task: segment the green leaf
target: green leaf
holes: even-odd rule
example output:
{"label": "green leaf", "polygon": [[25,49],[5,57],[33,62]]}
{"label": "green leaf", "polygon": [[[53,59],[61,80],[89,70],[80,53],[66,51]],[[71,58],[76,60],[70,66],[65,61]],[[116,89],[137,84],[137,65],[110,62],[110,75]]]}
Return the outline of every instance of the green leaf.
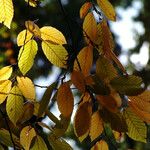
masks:
{"label": "green leaf", "polygon": [[66,49],[61,45],[55,45],[45,41],[43,41],[42,44],[42,48],[45,55],[50,62],[55,65],[59,67],[65,68],[67,67],[66,65],[67,61],[66,61],[68,57],[68,54]]}
{"label": "green leaf", "polygon": [[22,46],[19,52],[18,59],[18,64],[19,68],[23,75],[25,75],[31,68],[34,62],[34,59],[37,52],[38,48],[37,44],[35,40],[30,40],[30,41],[26,43],[26,44]]}
{"label": "green leaf", "polygon": [[20,117],[23,113],[23,97],[21,92],[17,86],[15,86],[11,89],[10,93],[12,93],[8,95],[6,106],[6,109],[8,116],[12,122],[16,125],[16,123]]}
{"label": "green leaf", "polygon": [[46,107],[47,108],[50,101],[51,96],[53,91],[57,84],[55,81],[54,83],[49,86],[46,90],[40,102],[39,111],[38,112],[38,116],[41,117],[41,115],[46,111]]}
{"label": "green leaf", "polygon": [[117,91],[121,94],[129,95],[130,96],[137,95],[143,92],[144,91],[141,85],[142,85],[143,82],[141,78],[137,76],[131,75],[127,76],[121,76],[117,77],[110,81],[111,86]]}
{"label": "green leaf", "polygon": [[37,135],[35,141],[34,145],[33,146],[30,150],[48,150],[48,149],[44,141],[41,137]]}
{"label": "green leaf", "polygon": [[9,29],[14,15],[14,10],[12,0],[0,0],[0,13],[1,11],[0,16],[0,23],[4,23],[4,25],[6,25]]}
{"label": "green leaf", "polygon": [[109,111],[106,109],[101,109],[100,111],[100,115],[104,122],[109,123],[112,129],[119,132],[127,132],[127,126],[124,118],[122,114],[120,113],[113,113]]}
{"label": "green leaf", "polygon": [[48,139],[51,146],[52,146],[53,150],[74,150],[72,148],[65,140],[56,138],[55,136],[51,134],[52,135],[48,136]]}
{"label": "green leaf", "polygon": [[137,116],[132,112],[130,108],[127,108],[124,112],[124,117],[125,117],[128,128],[128,136],[134,140],[146,143],[147,133],[147,129],[145,123]]}

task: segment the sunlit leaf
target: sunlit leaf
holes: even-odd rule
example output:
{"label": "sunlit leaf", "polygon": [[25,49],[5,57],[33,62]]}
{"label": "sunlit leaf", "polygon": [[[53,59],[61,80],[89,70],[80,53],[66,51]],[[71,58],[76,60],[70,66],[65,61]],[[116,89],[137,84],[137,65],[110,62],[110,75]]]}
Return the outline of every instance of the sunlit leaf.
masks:
{"label": "sunlit leaf", "polygon": [[146,111],[144,111],[138,108],[138,107],[134,102],[130,101],[128,101],[128,104],[131,109],[139,118],[147,123],[150,123],[150,113]]}
{"label": "sunlit leaf", "polygon": [[84,18],[92,7],[92,3],[90,2],[85,2],[80,9],[80,17],[81,19]]}
{"label": "sunlit leaf", "polygon": [[111,81],[110,83],[113,88],[121,94],[130,95],[136,95],[141,93],[142,91],[143,93],[143,89],[141,85],[142,85],[142,79],[140,77],[132,75],[128,76],[121,76],[117,77],[112,80]]}
{"label": "sunlit leaf", "polygon": [[125,120],[123,116],[123,114],[119,113],[113,113],[109,111],[106,109],[101,109],[100,111],[100,115],[104,122],[108,123],[109,125],[110,123],[111,128],[116,131],[121,132],[127,132],[127,126]]}
{"label": "sunlit leaf", "polygon": [[148,90],[144,91],[142,94],[135,96],[130,96],[127,98],[131,99],[129,100],[135,103],[138,107],[140,109],[149,113],[150,113],[150,91]]}
{"label": "sunlit leaf", "polygon": [[[93,48],[90,46],[86,46],[88,47],[85,47],[81,50],[77,56],[77,60],[75,60],[74,65],[74,70],[79,71],[80,71],[80,68],[82,72],[85,77],[88,76],[92,67],[93,59]],[[78,60],[78,64],[77,62]]]}
{"label": "sunlit leaf", "polygon": [[78,108],[75,115],[74,120],[74,130],[77,137],[78,137],[80,141],[82,141],[86,138],[89,133],[91,120],[92,110],[91,104],[88,102],[83,102],[85,103],[81,103]]}
{"label": "sunlit leaf", "polygon": [[55,81],[54,83],[53,83],[48,87],[44,93],[44,96],[43,94],[42,98],[40,102],[40,105],[38,111],[38,116],[41,117],[41,115],[46,111],[46,107],[47,108],[50,101],[51,96],[53,91],[57,84]]}
{"label": "sunlit leaf", "polygon": [[70,116],[73,110],[74,100],[73,95],[71,91],[70,86],[68,82],[64,83],[59,87],[57,94],[57,101],[58,107],[60,111],[63,116],[68,117]]}
{"label": "sunlit leaf", "polygon": [[0,81],[0,104],[4,102],[9,93],[11,89],[12,82],[9,80],[4,80]]}
{"label": "sunlit leaf", "polygon": [[5,80],[9,79],[11,75],[13,70],[11,66],[5,66],[7,67],[2,67],[4,68],[0,69],[0,80]]}
{"label": "sunlit leaf", "polygon": [[92,141],[98,137],[99,136],[100,136],[103,131],[103,122],[100,116],[99,112],[95,112],[95,114],[94,112],[91,119],[90,132],[89,134]]}
{"label": "sunlit leaf", "polygon": [[83,32],[85,36],[88,43],[90,43],[88,41],[96,42],[95,41],[97,38],[97,34],[98,36],[97,31],[97,25],[96,21],[92,12],[91,12],[87,14],[84,20],[83,25]]}
{"label": "sunlit leaf", "polygon": [[114,9],[110,2],[107,0],[97,0],[97,2],[99,6],[102,10],[104,13],[104,14],[109,20],[116,21],[116,14]]}
{"label": "sunlit leaf", "polygon": [[19,52],[18,59],[18,64],[19,68],[23,75],[25,75],[31,68],[34,62],[34,59],[37,52],[38,48],[37,44],[35,40],[31,40],[28,42],[23,46],[21,48]]}
{"label": "sunlit leaf", "polygon": [[53,27],[49,26],[45,26],[40,29],[41,33],[41,36],[42,40],[50,42],[52,44],[66,44],[67,43],[65,37],[64,36],[60,31]]}
{"label": "sunlit leaf", "polygon": [[24,97],[29,100],[31,101],[35,101],[35,88],[33,82],[31,81],[32,80],[27,77],[19,77],[18,75],[17,80],[18,84],[17,85],[21,91]]}
{"label": "sunlit leaf", "polygon": [[73,84],[74,84],[77,89],[83,93],[85,92],[85,83],[83,74],[81,72],[73,71],[71,75],[71,80]]}
{"label": "sunlit leaf", "polygon": [[101,140],[97,142],[91,149],[92,150],[109,150],[108,144],[103,140]]}
{"label": "sunlit leaf", "polygon": [[67,67],[66,64],[68,62],[66,62],[68,55],[67,50],[61,45],[55,45],[45,41],[43,41],[42,44],[42,48],[45,55],[50,62],[55,65],[59,67],[65,68]]}
{"label": "sunlit leaf", "polygon": [[20,143],[23,147],[25,150],[29,150],[31,143],[33,139],[36,135],[36,133],[34,129],[34,128],[31,127],[31,126],[27,126],[25,127],[21,130],[20,137]]}
{"label": "sunlit leaf", "polygon": [[35,7],[37,6],[37,1],[39,0],[24,0],[28,3],[29,3],[30,6]]}
{"label": "sunlit leaf", "polygon": [[29,41],[30,41],[33,35],[32,33],[27,30],[24,30],[20,32],[17,37],[17,45],[20,46],[24,45]]}
{"label": "sunlit leaf", "polygon": [[4,23],[4,25],[8,27],[9,29],[14,15],[14,10],[12,0],[0,0],[0,13],[1,11],[0,16],[0,23]]}
{"label": "sunlit leaf", "polygon": [[6,110],[9,118],[16,126],[16,123],[20,117],[23,113],[23,100],[24,102],[22,95],[22,94],[18,87],[16,86],[14,86],[11,90],[9,95],[8,96],[6,106]]}
{"label": "sunlit leaf", "polygon": [[127,131],[128,136],[134,140],[142,142],[145,142],[146,144],[147,132],[147,128],[145,124],[137,115],[132,112],[132,109],[128,108],[126,110],[125,108],[124,114],[128,128],[128,133]]}
{"label": "sunlit leaf", "polygon": [[[14,147],[13,146],[13,145],[10,135],[9,131],[5,129],[0,129],[0,142],[6,146]],[[17,147],[21,145],[19,143],[19,138],[12,133],[13,140]]]}
{"label": "sunlit leaf", "polygon": [[41,32],[39,27],[32,21],[27,21],[26,20],[25,25],[27,29],[28,30],[36,37],[40,38],[41,36]]}
{"label": "sunlit leaf", "polygon": [[65,140],[56,138],[54,135],[50,135],[49,137],[48,135],[48,140],[50,144],[51,145],[53,150],[74,150],[72,148]]}
{"label": "sunlit leaf", "polygon": [[99,57],[96,63],[96,75],[102,80],[107,83],[118,75],[116,70],[113,65],[111,61],[106,58],[102,56],[99,56]]}
{"label": "sunlit leaf", "polygon": [[48,149],[44,141],[41,137],[37,135],[35,141],[34,145],[33,146],[30,150],[48,150]]}

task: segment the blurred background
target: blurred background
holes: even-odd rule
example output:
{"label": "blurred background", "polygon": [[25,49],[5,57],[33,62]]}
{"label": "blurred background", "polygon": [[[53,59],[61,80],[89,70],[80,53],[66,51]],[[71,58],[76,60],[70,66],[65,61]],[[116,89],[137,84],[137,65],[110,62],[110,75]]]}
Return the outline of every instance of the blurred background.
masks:
{"label": "blurred background", "polygon": [[[16,40],[17,34],[25,28],[24,22],[28,20],[36,21],[36,23],[39,27],[46,26],[46,25],[55,27],[61,31],[65,36],[69,44],[73,44],[76,51],[79,52],[83,45],[82,33],[81,29],[82,25],[82,21],[79,17],[79,10],[82,5],[85,1],[83,0],[62,0],[62,3],[67,15],[66,18],[64,15],[57,0],[43,0],[39,2],[37,8],[28,7],[26,2],[23,0],[13,0],[14,5],[15,13],[10,31],[0,23],[0,68],[7,65],[14,64],[17,62],[17,57],[19,50],[16,44]],[[147,88],[150,88],[150,58],[149,60],[150,52],[149,48],[150,46],[150,0],[110,0],[116,10],[117,16],[117,22],[109,22],[110,27],[113,34],[116,45],[115,52],[118,56],[120,60],[127,70],[128,73],[138,75],[142,77]],[[35,84],[44,85],[46,86],[49,85],[59,77],[61,73],[60,69],[56,67],[53,67],[43,54],[39,46],[39,51],[36,57],[34,65],[27,75],[34,80]],[[125,150],[129,148],[139,150],[150,150],[150,144],[144,144],[139,142],[135,142],[128,137],[119,144],[120,150]],[[86,146],[87,145],[86,141],[80,144],[73,132],[72,125],[64,137],[68,140],[75,149],[87,149]],[[37,87],[37,95],[38,99],[40,99],[45,89]],[[59,115],[54,104],[52,110],[58,117]],[[68,22],[71,27],[71,31],[68,28]],[[70,32],[72,35],[70,37]]]}

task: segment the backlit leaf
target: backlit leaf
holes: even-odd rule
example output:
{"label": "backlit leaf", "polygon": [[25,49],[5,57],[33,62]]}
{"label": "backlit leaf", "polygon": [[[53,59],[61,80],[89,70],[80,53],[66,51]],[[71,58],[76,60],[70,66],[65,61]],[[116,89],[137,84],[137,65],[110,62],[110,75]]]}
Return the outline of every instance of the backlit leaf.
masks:
{"label": "backlit leaf", "polygon": [[4,80],[0,81],[0,104],[4,102],[9,93],[11,89],[12,82],[9,80]]}
{"label": "backlit leaf", "polygon": [[72,148],[65,140],[56,138],[54,135],[50,135],[49,137],[48,135],[48,140],[50,144],[51,145],[53,150],[74,150]]}
{"label": "backlit leaf", "polygon": [[90,2],[85,2],[80,9],[80,17],[81,19],[85,17],[91,8],[92,7],[92,3]]}
{"label": "backlit leaf", "polygon": [[73,84],[74,84],[77,89],[83,93],[85,92],[85,84],[84,77],[82,73],[77,71],[73,71],[71,75],[71,80]]}
{"label": "backlit leaf", "polygon": [[60,45],[65,44],[67,43],[65,37],[64,36],[60,31],[53,27],[49,26],[45,26],[40,29],[41,32],[41,36],[42,40],[50,42],[52,44],[62,44]]}
{"label": "backlit leaf", "polygon": [[28,42],[23,46],[21,48],[19,52],[18,59],[18,64],[19,68],[23,75],[25,75],[31,68],[34,62],[34,59],[37,52],[38,48],[37,44],[35,40],[31,40]]}
{"label": "backlit leaf", "polygon": [[99,136],[100,136],[103,131],[103,122],[100,116],[99,112],[96,112],[92,115],[90,129],[90,133],[89,134],[92,141],[98,137]]}
{"label": "backlit leaf", "polygon": [[80,65],[82,72],[85,77],[89,75],[92,65],[93,61],[93,48],[90,46],[86,46],[88,47],[85,47],[81,50],[77,56],[77,57],[79,64],[78,66],[77,60],[75,60],[74,65],[74,70],[79,71],[80,71],[79,65]]}
{"label": "backlit leaf", "polygon": [[90,41],[95,42],[95,41],[97,38],[97,25],[96,21],[92,12],[91,12],[87,14],[84,20],[83,25],[83,32],[85,36],[87,41]]}
{"label": "backlit leaf", "polygon": [[11,66],[5,66],[7,67],[2,67],[4,68],[0,69],[0,80],[5,80],[9,79],[11,75],[13,70]]}
{"label": "backlit leaf", "polygon": [[103,120],[105,123],[109,123],[112,129],[119,132],[127,132],[127,126],[124,118],[122,113],[115,113],[109,112],[106,108],[105,110],[104,108],[100,110],[100,115]]}
{"label": "backlit leaf", "polygon": [[83,102],[85,103],[81,103],[78,108],[75,115],[74,120],[74,130],[77,137],[78,137],[80,141],[82,141],[86,138],[89,133],[91,120],[92,110],[91,104],[88,102]]}
{"label": "backlit leaf", "polygon": [[32,80],[27,77],[19,77],[18,75],[17,80],[18,84],[17,85],[21,91],[24,97],[29,100],[31,101],[35,101],[35,88],[33,82],[31,81]]}
{"label": "backlit leaf", "polygon": [[0,16],[0,23],[4,23],[4,25],[8,27],[9,29],[14,15],[14,10],[12,0],[0,0],[0,13],[1,11]]}
{"label": "backlit leaf", "polygon": [[143,89],[141,85],[142,85],[142,79],[140,77],[132,75],[128,76],[121,76],[117,77],[112,80],[111,81],[110,83],[113,88],[121,94],[130,95],[136,95],[141,93],[142,91],[143,93]]}
{"label": "backlit leaf", "polygon": [[66,62],[68,55],[67,50],[61,45],[55,45],[45,41],[43,42],[42,43],[42,48],[45,55],[50,62],[55,65],[59,67],[65,68],[67,67],[66,64],[68,62]]}
{"label": "backlit leaf", "polygon": [[48,150],[48,149],[44,141],[41,137],[37,135],[35,141],[34,145],[33,146],[30,150]]}
{"label": "backlit leaf", "polygon": [[9,95],[8,96],[6,106],[6,110],[9,118],[16,126],[16,123],[23,113],[23,100],[24,102],[22,95],[22,94],[18,87],[16,86],[14,86],[11,90]]}
{"label": "backlit leaf", "polygon": [[41,117],[41,116],[46,110],[50,101],[51,96],[53,91],[56,86],[56,83],[55,82],[49,86],[44,93],[44,94],[40,102],[40,105],[38,111],[38,116]]}
{"label": "backlit leaf", "polygon": [[32,33],[27,30],[24,30],[20,32],[17,37],[17,45],[20,46],[24,45],[29,41],[30,41],[33,35]]}
{"label": "backlit leaf", "polygon": [[118,76],[117,72],[110,60],[109,60],[106,58],[102,56],[99,56],[99,57],[96,63],[96,74],[100,79],[106,81],[104,82],[109,83],[109,81]]}
{"label": "backlit leaf", "polygon": [[31,127],[31,126],[27,126],[25,127],[21,130],[20,137],[20,143],[23,147],[25,150],[29,150],[32,140],[36,135],[36,133],[34,129],[34,128]]}
{"label": "backlit leaf", "polygon": [[109,150],[108,144],[103,140],[101,140],[97,142],[91,149],[92,150]]}
{"label": "backlit leaf", "polygon": [[40,38],[41,36],[40,28],[32,21],[27,21],[26,20],[25,25],[27,29],[28,30],[36,37]]}
{"label": "backlit leaf", "polygon": [[104,13],[104,14],[109,20],[116,21],[116,14],[114,9],[110,2],[107,0],[97,0],[97,2],[99,6],[102,10]]}
{"label": "backlit leaf", "polygon": [[73,110],[74,100],[73,95],[71,91],[70,86],[68,82],[64,83],[59,87],[57,94],[57,101],[58,107],[60,111],[63,116],[68,117],[70,116]]}
{"label": "backlit leaf", "polygon": [[133,113],[132,109],[128,108],[124,111],[124,114],[128,128],[128,133],[127,131],[128,136],[134,140],[142,142],[145,142],[146,144],[147,132],[147,128],[145,124],[137,115]]}
{"label": "backlit leaf", "polygon": [[28,4],[28,1],[29,1],[29,5],[33,7],[36,7],[37,6],[37,2],[38,0],[25,0]]}

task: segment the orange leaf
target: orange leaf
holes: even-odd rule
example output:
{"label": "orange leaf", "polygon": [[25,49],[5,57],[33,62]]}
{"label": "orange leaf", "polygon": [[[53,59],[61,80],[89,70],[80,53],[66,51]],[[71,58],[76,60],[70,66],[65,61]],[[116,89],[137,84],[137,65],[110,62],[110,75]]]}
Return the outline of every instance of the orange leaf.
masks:
{"label": "orange leaf", "polygon": [[68,82],[64,83],[59,87],[57,95],[57,101],[58,107],[60,111],[64,117],[69,117],[71,114],[73,110],[74,99],[72,93]]}
{"label": "orange leaf", "polygon": [[87,43],[89,43],[89,41],[90,41],[94,42],[97,38],[97,25],[96,21],[92,12],[91,12],[87,14],[84,20],[83,25],[83,31],[85,32],[83,32],[86,38]]}
{"label": "orange leaf", "polygon": [[[79,53],[77,57],[78,61],[80,65],[81,69],[82,72],[85,77],[89,75],[92,65],[93,61],[93,47],[91,46],[86,46],[88,47],[84,47]],[[79,71],[80,71],[79,65],[78,64],[76,60],[75,59],[74,66],[74,70]]]}
{"label": "orange leaf", "polygon": [[92,7],[92,3],[91,2],[87,2],[85,3],[84,3],[80,9],[80,18],[82,19],[86,16],[88,12],[91,8]]}
{"label": "orange leaf", "polygon": [[78,137],[80,141],[83,141],[88,135],[90,129],[90,125],[92,112],[92,108],[90,103],[88,102],[84,102],[86,103],[81,103],[79,106],[77,111],[76,112],[74,119],[74,128],[76,136]]}
{"label": "orange leaf", "polygon": [[103,122],[98,111],[96,112],[92,115],[91,122],[90,130],[90,134],[89,134],[92,141],[98,137],[99,136],[100,136],[103,131]]}
{"label": "orange leaf", "polygon": [[91,149],[92,150],[109,150],[108,145],[104,140],[100,140],[102,141],[98,141]]}
{"label": "orange leaf", "polygon": [[86,88],[85,87],[85,83],[83,74],[81,72],[73,71],[71,75],[71,80],[73,84],[74,84],[77,89],[83,93],[84,93]]}

